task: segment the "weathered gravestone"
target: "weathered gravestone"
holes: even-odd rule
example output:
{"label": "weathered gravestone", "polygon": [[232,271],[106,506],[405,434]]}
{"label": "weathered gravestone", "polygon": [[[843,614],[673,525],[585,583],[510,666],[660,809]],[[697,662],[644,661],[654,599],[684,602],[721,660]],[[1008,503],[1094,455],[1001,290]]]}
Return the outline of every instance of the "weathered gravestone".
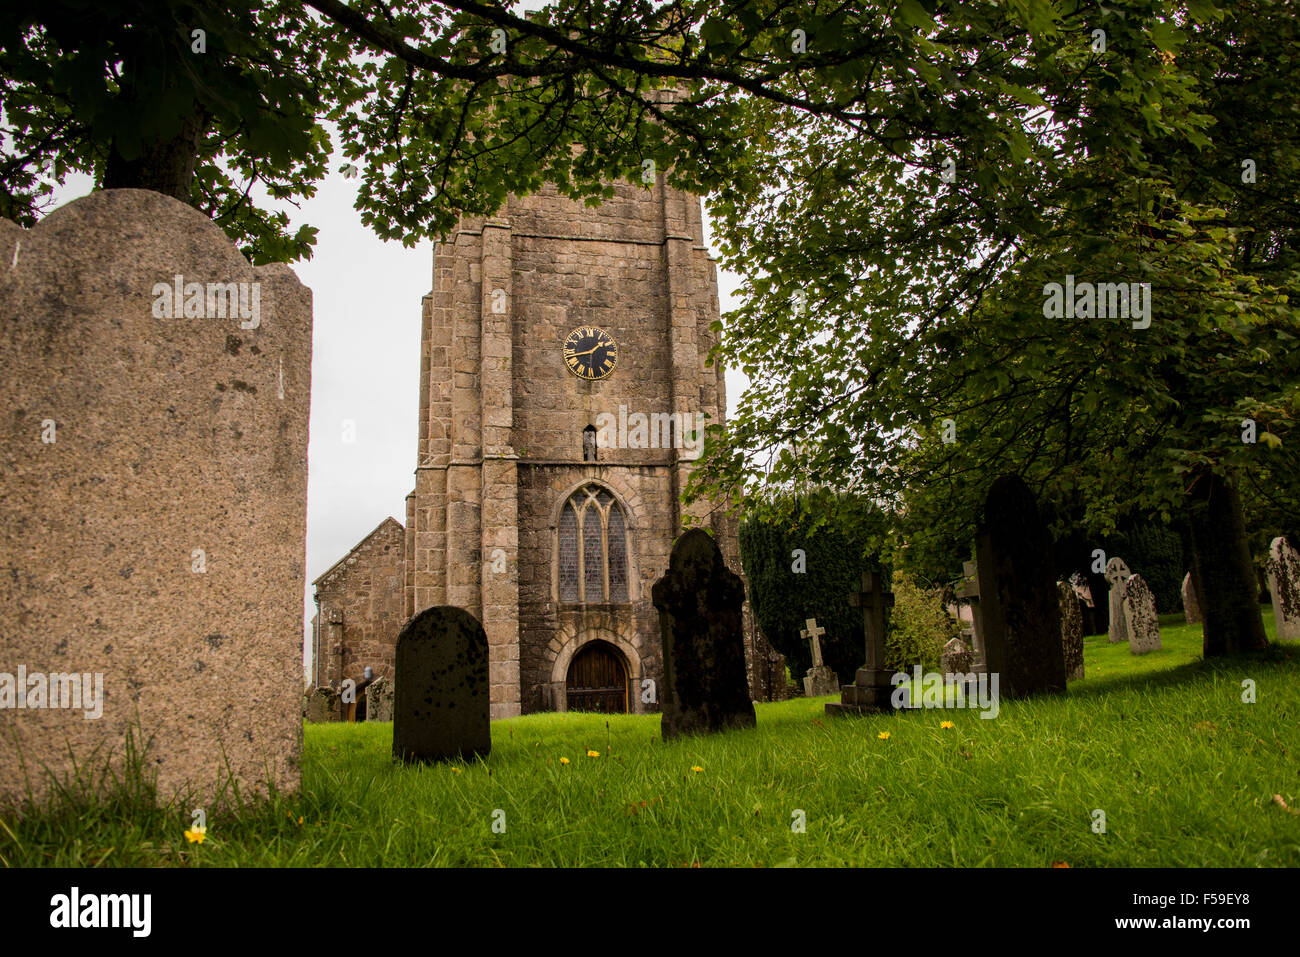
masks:
{"label": "weathered gravestone", "polygon": [[1123,603],[1123,612],[1131,653],[1142,654],[1161,649],[1161,643],[1158,616],[1154,595],[1140,575],[1132,575],[1126,582]]}
{"label": "weathered gravestone", "polygon": [[819,640],[820,636],[825,634],[825,629],[817,625],[816,618],[806,620],[806,628],[800,632],[801,638],[812,642],[812,666],[804,678],[805,697],[815,697],[838,693],[840,686],[836,673],[824,664]]}
{"label": "weathered gravestone", "polygon": [[1066,674],[1062,648],[1059,597],[1051,567],[1051,541],[1031,491],[1019,476],[1007,475],[997,479],[989,490],[977,540],[977,565],[988,672],[998,674],[1002,694],[1015,697],[1066,690]]}
{"label": "weathered gravestone", "polygon": [[308,697],[306,720],[313,723],[334,722],[341,720],[341,698],[339,693],[329,688],[315,688]]}
{"label": "weathered gravestone", "polygon": [[383,675],[372,681],[367,687],[365,692],[367,705],[366,720],[387,722],[393,720],[393,707],[394,697],[393,682]]}
{"label": "weathered gravestone", "polygon": [[489,754],[491,747],[489,689],[488,644],[483,627],[473,615],[459,607],[439,606],[426,609],[409,620],[398,635],[394,663],[393,738],[393,757],[408,761],[432,761]]}
{"label": "weathered gravestone", "polygon": [[1197,623],[1203,621],[1198,598],[1192,576],[1190,572],[1185,575],[1181,588],[1181,595],[1186,622],[1190,624]]}
{"label": "weathered gravestone", "polygon": [[955,588],[957,600],[966,602],[971,610],[971,627],[963,632],[969,639],[969,646],[972,656],[972,669],[977,672],[983,672],[987,669],[982,636],[982,613],[979,601],[980,593],[977,564],[973,562],[963,562],[963,575]]}
{"label": "weathered gravestone", "polygon": [[1300,638],[1300,556],[1284,537],[1277,537],[1271,543],[1269,560],[1267,564],[1270,590],[1278,640],[1290,640]]}
{"label": "weathered gravestone", "polygon": [[652,587],[652,599],[659,616],[664,660],[664,686],[661,732],[665,741],[683,734],[715,732],[735,728],[754,727],[756,720],[747,680],[742,623],[743,581],[727,567],[716,541],[701,529],[690,529],[677,540],[671,552],[669,569]]}
{"label": "weathered gravestone", "polygon": [[1123,559],[1114,556],[1106,563],[1105,578],[1109,586],[1108,598],[1109,606],[1109,620],[1108,635],[1110,643],[1115,643],[1128,640],[1129,636],[1123,611],[1123,601],[1126,583],[1132,575]]}
{"label": "weathered gravestone", "polygon": [[1067,582],[1058,582],[1058,589],[1061,620],[1061,639],[1067,680],[1077,680],[1084,677],[1083,645],[1083,625],[1080,601],[1074,586]]}
{"label": "weathered gravestone", "polygon": [[883,572],[876,570],[863,573],[861,592],[851,597],[852,605],[862,608],[865,645],[865,665],[857,670],[854,684],[841,686],[841,702],[827,702],[824,709],[828,715],[842,715],[865,714],[894,710],[892,673],[884,667],[886,652],[885,644],[894,597]]}
{"label": "weathered gravestone", "polygon": [[973,664],[973,655],[961,638],[955,636],[944,645],[941,658],[941,667],[944,675],[962,675],[971,673]]}
{"label": "weathered gravestone", "polygon": [[[0,497],[0,707],[1,799],[26,797],[28,775],[37,801],[50,790],[50,779],[122,771],[128,727],[163,803],[187,793],[195,808],[223,793],[296,792],[300,786],[301,670],[311,323],[311,294],[285,265],[252,267],[208,215],[155,191],[101,190],[58,208],[29,230],[0,220],[0,392],[3,493]],[[23,708],[4,680],[19,667],[26,674]],[[60,692],[45,696],[53,674]]]}

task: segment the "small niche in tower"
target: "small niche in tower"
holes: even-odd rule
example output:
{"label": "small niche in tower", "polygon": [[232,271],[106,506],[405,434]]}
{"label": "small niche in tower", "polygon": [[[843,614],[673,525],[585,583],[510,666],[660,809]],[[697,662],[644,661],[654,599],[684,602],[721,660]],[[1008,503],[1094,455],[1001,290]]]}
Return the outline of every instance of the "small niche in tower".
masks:
{"label": "small niche in tower", "polygon": [[596,452],[597,446],[597,431],[594,426],[590,424],[584,428],[582,440],[583,458],[583,462],[595,462],[597,458]]}

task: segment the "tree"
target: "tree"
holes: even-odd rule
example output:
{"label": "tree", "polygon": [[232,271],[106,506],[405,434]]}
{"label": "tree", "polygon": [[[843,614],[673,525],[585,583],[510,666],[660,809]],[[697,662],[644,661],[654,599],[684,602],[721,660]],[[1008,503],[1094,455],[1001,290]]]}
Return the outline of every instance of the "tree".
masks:
{"label": "tree", "polygon": [[[731,192],[713,207],[730,267],[751,276],[746,301],[723,343],[723,356],[741,365],[755,385],[722,443],[714,443],[695,491],[754,493],[748,462],[765,449],[776,454],[767,474],[782,482],[796,465],[783,448],[799,440],[817,452],[798,466],[824,481],[898,503],[911,562],[938,574],[956,542],[969,541],[989,479],[1008,470],[1026,476],[1054,518],[1056,531],[1103,536],[1131,511],[1188,515],[1206,614],[1205,655],[1258,648],[1264,641],[1235,488],[1241,473],[1266,466],[1275,476],[1296,474],[1292,446],[1300,368],[1289,344],[1300,329],[1286,296],[1296,285],[1296,109],[1285,89],[1297,71],[1295,27],[1280,4],[1257,3],[1226,16],[1208,4],[1193,4],[1190,17],[1173,4],[1132,3],[1110,13],[1040,10],[1028,33],[1008,37],[992,51],[962,47],[955,63],[985,63],[1012,97],[976,98],[942,63],[923,94],[952,105],[954,128],[923,148],[901,135],[896,150],[760,105],[775,135],[745,157],[769,188],[757,196]],[[1162,297],[1155,315],[1099,316],[1095,310],[1050,309],[1049,284],[1071,285],[1088,279],[1146,283]],[[1278,182],[1261,191],[1242,181],[1242,157],[1265,155]],[[935,36],[961,46],[943,11]],[[1258,426],[1259,442],[1241,441],[1246,419]],[[1001,135],[1007,122],[1022,129],[1021,139]],[[1091,29],[1105,30],[1103,51]]]}
{"label": "tree", "polygon": [[[870,118],[855,100],[820,84],[821,75],[861,76],[874,56],[897,56],[892,41],[856,28],[857,12],[819,0],[796,9],[779,0],[744,0],[724,6],[711,0],[656,5],[648,0],[557,1],[528,16],[476,0],[360,0],[350,5],[337,0],[124,0],[108,9],[82,0],[27,0],[0,11],[0,89],[5,109],[0,155],[0,214],[29,226],[47,206],[52,186],[72,170],[93,174],[99,186],[156,189],[206,211],[257,262],[308,257],[316,234],[309,225],[287,236],[288,217],[259,207],[255,187],[278,201],[312,196],[332,149],[328,126],[336,124],[347,166],[361,177],[357,210],[378,235],[410,245],[454,228],[459,214],[490,215],[510,193],[527,194],[550,182],[575,199],[608,197],[612,179],[654,182],[661,171],[681,187],[702,193],[730,179],[749,97],[858,124]],[[820,34],[833,39],[799,53],[798,33]]]}

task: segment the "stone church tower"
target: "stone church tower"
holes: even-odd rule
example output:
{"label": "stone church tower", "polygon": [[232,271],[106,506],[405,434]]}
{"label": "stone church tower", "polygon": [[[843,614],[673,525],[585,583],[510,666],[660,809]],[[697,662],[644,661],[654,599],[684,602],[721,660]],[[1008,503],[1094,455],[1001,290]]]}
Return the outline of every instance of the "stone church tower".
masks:
{"label": "stone church tower", "polygon": [[[706,365],[719,313],[716,269],[704,245],[700,201],[663,183],[651,189],[623,182],[599,208],[562,198],[553,188],[508,202],[493,218],[462,218],[457,231],[434,249],[432,293],[424,297],[418,459],[415,489],[407,499],[405,553],[405,615],[442,603],[464,607],[481,620],[489,640],[491,717],[573,708],[655,712],[663,655],[649,586],[666,570],[672,542],[684,527],[679,495],[702,441],[701,425],[722,422],[726,403],[722,367]],[[734,520],[702,504],[692,510],[721,543],[730,566],[740,570]]]}

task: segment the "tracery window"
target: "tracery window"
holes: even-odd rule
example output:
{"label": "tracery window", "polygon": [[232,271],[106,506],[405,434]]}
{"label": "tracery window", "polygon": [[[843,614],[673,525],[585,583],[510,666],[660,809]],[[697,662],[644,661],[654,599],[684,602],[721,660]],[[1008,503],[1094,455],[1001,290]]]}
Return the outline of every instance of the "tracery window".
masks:
{"label": "tracery window", "polygon": [[628,546],[626,521],[620,506],[608,490],[598,484],[588,484],[572,494],[562,507],[558,525],[557,556],[559,601],[569,603],[625,603],[629,601]]}

